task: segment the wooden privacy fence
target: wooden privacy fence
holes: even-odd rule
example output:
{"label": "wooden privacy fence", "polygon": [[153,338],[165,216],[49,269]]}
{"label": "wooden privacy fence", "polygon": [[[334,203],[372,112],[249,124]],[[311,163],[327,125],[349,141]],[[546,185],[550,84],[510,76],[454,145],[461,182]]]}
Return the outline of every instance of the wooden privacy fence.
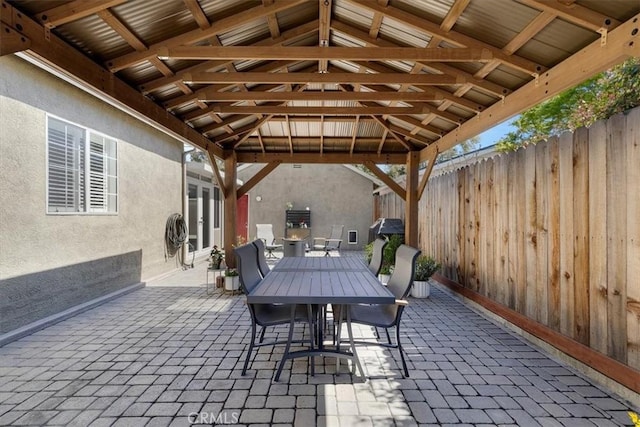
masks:
{"label": "wooden privacy fence", "polygon": [[[443,263],[442,275],[557,332],[640,371],[640,108],[625,115],[618,115],[591,127],[475,164],[431,179],[420,202],[420,245],[424,253],[432,255]],[[398,203],[393,194],[380,196],[381,217],[397,214]]]}

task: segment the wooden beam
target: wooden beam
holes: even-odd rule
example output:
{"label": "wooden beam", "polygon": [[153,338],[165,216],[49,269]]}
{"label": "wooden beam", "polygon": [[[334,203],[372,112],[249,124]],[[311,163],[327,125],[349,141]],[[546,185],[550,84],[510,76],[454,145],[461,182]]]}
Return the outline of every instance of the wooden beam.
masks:
{"label": "wooden beam", "polygon": [[420,200],[423,194],[434,166],[438,155],[438,151],[434,151],[432,156],[427,161],[427,166],[424,172],[419,185],[417,198]]}
{"label": "wooden beam", "polygon": [[192,15],[200,28],[204,30],[210,27],[210,24],[208,19],[197,0],[183,0],[186,6],[189,10]]}
{"label": "wooden beam", "polygon": [[[416,61],[418,64],[422,65],[426,68],[450,76],[455,77],[460,81],[472,84],[483,91],[493,95],[502,96],[507,95],[511,90],[491,82],[484,80],[475,78],[472,74],[443,63],[424,62]],[[340,22],[334,19],[332,22],[332,30],[340,32],[364,42],[367,47],[401,47],[384,39],[374,38],[370,37],[367,33],[356,29],[351,25]],[[374,63],[368,63],[372,64],[378,65]]]}
{"label": "wooden beam", "polygon": [[228,191],[224,202],[224,222],[223,237],[226,263],[228,268],[235,268],[237,264],[233,250],[237,243],[237,190],[236,184],[237,178],[237,162],[235,152],[227,152],[225,158],[225,174],[224,178],[226,187]]}
{"label": "wooden beam", "polygon": [[[332,15],[332,0],[319,0],[319,18],[318,41],[320,47],[328,47],[330,39],[330,30]],[[318,72],[323,73],[327,71],[328,61],[326,58],[318,61]]]}
{"label": "wooden beam", "polygon": [[[406,199],[406,191],[397,183],[385,173],[377,167],[375,163],[371,161],[364,162],[364,164],[368,169],[382,181],[393,191],[400,197],[404,200]],[[403,154],[404,157],[406,161],[406,154]]]}
{"label": "wooden beam", "polygon": [[513,54],[521,47],[553,21],[557,16],[556,14],[546,11],[544,11],[537,16],[501,50],[507,54]]}
{"label": "wooden beam", "polygon": [[[224,67],[233,61],[207,61],[178,71],[174,77],[155,79],[137,86],[144,94],[149,93],[177,83],[182,81],[185,74],[192,73],[204,72]],[[311,21],[282,33],[281,36],[275,39],[264,39],[251,45],[254,46],[271,46],[280,45],[284,43],[293,43],[299,39],[307,36],[312,32],[317,30],[317,21]],[[296,61],[286,61],[292,64]]]}
{"label": "wooden beam", "polygon": [[354,92],[328,91],[282,92],[258,92],[254,91],[244,92],[217,92],[204,90],[198,93],[198,100],[205,102],[230,102],[253,101],[285,101],[289,100],[300,101],[409,101],[434,101],[443,99],[440,94],[436,94],[430,91],[420,92]]}
{"label": "wooden beam", "polygon": [[360,114],[365,115],[412,115],[429,113],[431,111],[426,107],[300,107],[278,106],[263,106],[259,105],[253,106],[221,106],[212,106],[213,112],[224,114],[245,114],[249,115],[260,114],[304,114],[319,115],[323,114],[332,115],[347,115],[351,116]]}
{"label": "wooden beam", "polygon": [[[413,14],[391,6],[384,7],[368,0],[348,0],[372,12],[384,13],[386,17],[397,20],[409,26],[422,33],[432,34],[458,46],[463,46],[468,48],[484,50],[491,52],[492,57],[499,60],[506,65],[532,75],[537,75],[547,69],[541,65],[527,59],[513,55],[507,55],[495,47],[489,44],[481,42],[473,38],[454,31],[445,31],[437,24]],[[427,50],[433,49],[438,50],[438,48],[427,48]]]}
{"label": "wooden beam", "polygon": [[0,24],[0,56],[2,56],[29,49],[31,43],[30,39],[2,21]]}
{"label": "wooden beam", "polygon": [[328,153],[326,152],[321,155],[317,152],[299,153],[290,154],[289,152],[269,153],[259,153],[236,151],[238,162],[243,163],[268,163],[278,161],[284,164],[339,164],[343,163],[352,164],[364,164],[367,162],[374,164],[402,164],[406,159],[406,153],[383,154],[371,153]]}
{"label": "wooden beam", "polygon": [[160,42],[149,47],[146,51],[130,53],[108,61],[106,65],[111,72],[116,72],[147,60],[154,56],[158,56],[158,50],[173,46],[190,45],[227,31],[232,30],[246,23],[263,18],[267,16],[296,6],[308,0],[282,0],[268,6],[257,6],[235,14],[231,16],[217,20],[207,29],[203,30],[199,28],[191,31]]}
{"label": "wooden beam", "polygon": [[459,18],[470,2],[470,0],[456,0],[447,13],[447,14],[441,23],[440,28],[445,31],[450,31],[453,27],[458,18]]}
{"label": "wooden beam", "polygon": [[622,62],[628,58],[640,56],[640,44],[637,39],[637,23],[640,19],[640,13],[627,21],[614,30],[608,33],[606,44],[602,45],[599,39],[540,76],[538,80],[532,81],[522,87],[505,98],[503,102],[496,103],[480,114],[477,119],[469,120],[461,125],[454,131],[448,133],[435,143],[421,151],[421,161],[427,160],[432,155],[434,150],[438,152],[443,152],[468,139],[473,137],[515,115],[554,96],[563,91],[583,82],[594,75],[610,68],[614,65]]}
{"label": "wooden beam", "polygon": [[237,198],[241,197],[248,192],[263,179],[278,166],[280,165],[280,162],[275,161],[267,164],[259,171],[242,185],[237,191]]}
{"label": "wooden beam", "polygon": [[110,0],[96,1],[76,0],[48,10],[38,13],[38,17],[45,28],[53,28],[94,14],[102,10],[119,5],[129,0]]}
{"label": "wooden beam", "polygon": [[236,72],[238,73],[205,73],[183,74],[183,81],[187,84],[207,84],[224,83],[228,84],[249,83],[271,83],[284,84],[303,83],[336,84],[359,84],[363,83],[380,84],[409,84],[417,86],[430,85],[453,85],[466,83],[462,79],[446,75],[433,74],[379,73],[375,74],[367,73],[337,73],[331,72],[322,74],[318,73],[305,73],[299,72],[289,73]]}
{"label": "wooden beam", "polygon": [[418,179],[419,157],[419,152],[413,151],[408,153],[407,152],[406,173],[405,177],[406,181],[405,212],[405,236],[404,240],[406,244],[415,248],[419,247],[419,235],[418,218],[419,214],[418,193]]}
{"label": "wooden beam", "polygon": [[552,13],[558,16],[564,20],[591,30],[595,32],[600,32],[604,29],[611,30],[620,25],[620,21],[618,21],[609,16],[604,15],[582,6],[575,4],[564,5],[559,1],[554,2],[537,0],[523,0],[520,2],[536,9]]}
{"label": "wooden beam", "polygon": [[303,61],[308,60],[353,60],[376,61],[396,60],[438,62],[486,62],[493,59],[493,54],[487,49],[459,48],[409,48],[400,47],[394,48],[364,49],[360,47],[325,47],[303,46],[274,46],[257,48],[252,46],[227,46],[223,47],[211,46],[177,46],[166,48],[159,48],[156,53],[162,59],[203,60],[284,60],[291,59]]}
{"label": "wooden beam", "polygon": [[222,158],[223,152],[209,140],[176,117],[168,113],[162,108],[147,98],[142,96],[139,92],[94,62],[78,50],[69,46],[54,34],[50,32],[46,38],[44,27],[37,22],[16,11],[12,6],[3,1],[2,5],[8,9],[2,13],[3,20],[5,15],[12,17],[15,24],[20,24],[23,29],[22,33],[30,39],[32,44],[28,52],[30,56],[58,70],[73,79],[102,94],[107,98],[125,107],[125,109],[131,111],[164,129],[179,140],[187,140],[192,144],[205,150],[210,149],[214,155]]}
{"label": "wooden beam", "polygon": [[228,191],[219,169],[218,165],[214,156],[210,151],[206,151],[209,157],[209,161],[214,173],[218,185],[222,193],[223,197],[227,198]]}
{"label": "wooden beam", "polygon": [[372,116],[377,123],[381,126],[388,131],[391,136],[408,150],[411,150],[413,147],[408,143],[397,135],[394,131],[392,131],[390,127],[386,122],[386,121],[379,117],[373,116]]}

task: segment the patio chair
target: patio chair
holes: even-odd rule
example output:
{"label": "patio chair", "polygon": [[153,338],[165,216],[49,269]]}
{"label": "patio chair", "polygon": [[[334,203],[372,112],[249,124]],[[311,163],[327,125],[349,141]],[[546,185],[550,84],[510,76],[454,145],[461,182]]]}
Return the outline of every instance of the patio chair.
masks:
{"label": "patio chair", "polygon": [[263,239],[257,239],[251,243],[255,245],[258,252],[258,264],[260,272],[263,278],[270,272],[270,268],[267,262],[265,254],[265,245]]}
{"label": "patio chair", "polygon": [[[248,304],[251,320],[251,338],[242,372],[245,376],[253,349],[264,346],[283,345],[287,344],[287,340],[264,342],[266,328],[270,326],[285,325],[290,324],[291,316],[291,304]],[[252,242],[233,249],[236,257],[241,289],[245,294],[249,294],[259,284],[262,279],[259,267],[257,246]],[[300,305],[295,308],[295,321],[308,323],[310,332],[308,341],[304,340],[292,341],[297,343],[307,342],[313,350],[314,345],[315,329],[314,329],[316,314],[304,306]],[[256,344],[257,325],[261,327],[260,339]],[[314,369],[314,362],[311,358],[312,373]]]}
{"label": "patio chair", "polygon": [[312,246],[314,250],[320,250],[325,252],[325,256],[330,256],[330,252],[335,250],[339,251],[342,241],[342,237],[344,225],[333,225],[331,229],[330,236],[327,238],[319,237],[313,238],[313,246]]}
{"label": "patio chair", "polygon": [[[404,309],[408,304],[406,298],[410,291],[415,270],[416,259],[420,255],[421,251],[406,245],[401,245],[396,252],[396,261],[394,270],[386,287],[396,296],[396,304],[376,305],[366,305],[338,306],[334,307],[335,318],[339,321],[343,317],[341,312],[344,306],[351,310],[351,322],[371,326],[377,328],[384,328],[387,333],[387,343],[367,341],[358,341],[359,344],[372,345],[378,345],[388,348],[397,348],[401,358],[404,376],[409,377],[408,371],[402,346],[400,329],[402,316]],[[395,326],[396,336],[396,344],[392,343],[387,330]]]}
{"label": "patio chair", "polygon": [[273,228],[272,224],[256,224],[257,232],[257,238],[263,240],[267,253],[266,258],[276,258],[272,251],[280,249],[284,246],[281,244],[276,244],[276,240],[273,233]]}
{"label": "patio chair", "polygon": [[374,242],[372,256],[368,266],[371,272],[377,277],[382,267],[384,250],[389,240],[382,238],[378,237]]}

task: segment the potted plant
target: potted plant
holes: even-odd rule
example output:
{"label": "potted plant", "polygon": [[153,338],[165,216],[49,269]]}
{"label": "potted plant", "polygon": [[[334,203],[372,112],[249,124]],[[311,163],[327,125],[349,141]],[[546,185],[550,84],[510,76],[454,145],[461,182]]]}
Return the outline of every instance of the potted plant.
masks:
{"label": "potted plant", "polygon": [[379,280],[384,284],[388,283],[388,281],[395,265],[395,256],[397,250],[403,242],[403,237],[399,235],[393,235],[389,237],[388,242],[384,249],[383,254],[383,260],[381,268],[379,275]]}
{"label": "potted plant", "polygon": [[420,255],[417,259],[415,268],[413,285],[412,286],[412,296],[418,298],[427,298],[430,294],[430,286],[429,279],[436,271],[440,269],[440,264],[430,256],[424,255]]}
{"label": "potted plant", "polygon": [[209,269],[212,269],[217,270],[221,269],[221,264],[224,258],[224,252],[216,245],[214,245],[211,250],[210,254],[209,263]]}
{"label": "potted plant", "polygon": [[288,211],[293,209],[293,205],[294,206],[292,202],[286,202],[285,207],[286,205],[286,210],[288,210]]}
{"label": "potted plant", "polygon": [[388,282],[390,278],[392,272],[392,268],[393,266],[383,261],[378,277],[379,281],[383,284],[386,285]]}
{"label": "potted plant", "polygon": [[227,268],[225,271],[225,290],[230,291],[235,291],[239,289],[239,274],[236,268]]}

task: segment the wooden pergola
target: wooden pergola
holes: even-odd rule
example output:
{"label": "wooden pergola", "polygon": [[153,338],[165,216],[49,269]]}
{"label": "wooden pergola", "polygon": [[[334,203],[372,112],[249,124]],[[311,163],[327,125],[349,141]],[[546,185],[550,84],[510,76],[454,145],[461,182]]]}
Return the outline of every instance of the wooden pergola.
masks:
{"label": "wooden pergola", "polygon": [[[22,52],[26,57],[65,75],[82,86],[209,154],[225,200],[225,245],[230,259],[236,233],[235,216],[237,200],[282,163],[362,163],[406,201],[406,243],[417,246],[418,203],[438,154],[620,62],[640,54],[640,3],[636,0],[601,2],[577,0],[443,0],[438,2],[398,0],[153,0],[37,1],[3,0],[1,10],[0,55]],[[262,163],[266,165],[240,188],[236,186],[236,170],[238,163]],[[387,177],[378,164],[405,164],[407,175],[404,189]],[[422,164],[428,168],[420,180],[417,172]],[[217,160],[224,162],[224,180]]]}

